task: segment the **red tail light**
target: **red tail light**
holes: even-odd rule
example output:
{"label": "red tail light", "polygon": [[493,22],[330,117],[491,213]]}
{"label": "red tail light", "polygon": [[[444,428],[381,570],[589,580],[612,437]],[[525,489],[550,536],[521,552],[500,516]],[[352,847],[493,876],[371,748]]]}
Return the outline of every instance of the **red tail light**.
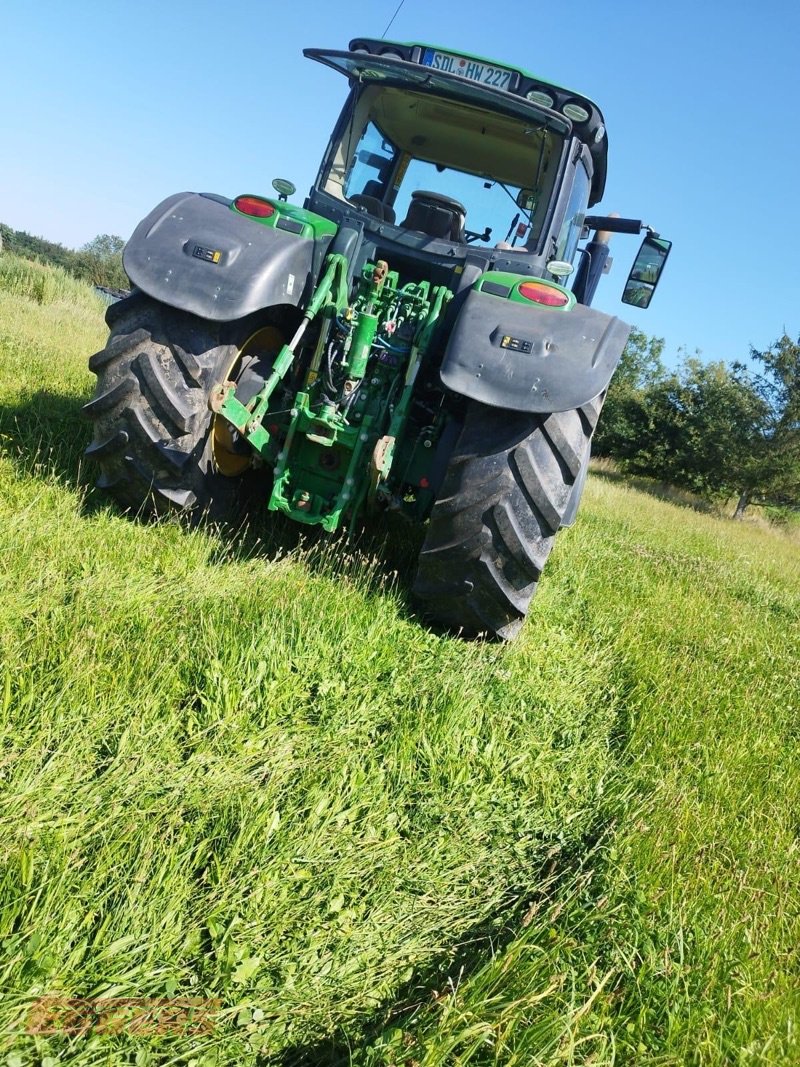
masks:
{"label": "red tail light", "polygon": [[518,288],[519,294],[528,300],[552,307],[564,307],[569,301],[569,296],[560,290],[545,283],[531,281],[520,284]]}
{"label": "red tail light", "polygon": [[266,200],[258,196],[244,195],[236,198],[233,203],[235,208],[240,212],[247,215],[258,218],[269,218],[276,213],[276,208]]}

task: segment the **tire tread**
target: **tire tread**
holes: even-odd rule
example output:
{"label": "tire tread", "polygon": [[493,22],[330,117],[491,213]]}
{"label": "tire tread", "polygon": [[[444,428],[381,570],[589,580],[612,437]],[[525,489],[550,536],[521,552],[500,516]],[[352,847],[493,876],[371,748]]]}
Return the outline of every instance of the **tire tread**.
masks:
{"label": "tire tread", "polygon": [[589,453],[591,436],[602,405],[602,395],[577,409],[543,415],[507,412],[472,402],[434,507],[419,559],[413,593],[423,602],[428,614],[448,628],[468,636],[487,636],[506,641],[514,637],[522,626],[569,501],[572,490]]}
{"label": "tire tread", "polygon": [[94,437],[85,454],[100,465],[97,486],[110,492],[123,508],[140,513],[200,510],[222,519],[235,507],[236,482],[213,471],[208,443],[211,414],[207,406],[208,393],[236,356],[235,344],[221,341],[219,327],[155,302],[138,291],[115,304],[105,317],[111,331],[106,347],[89,358],[89,366],[98,377],[96,395],[84,407],[83,412],[94,424]]}

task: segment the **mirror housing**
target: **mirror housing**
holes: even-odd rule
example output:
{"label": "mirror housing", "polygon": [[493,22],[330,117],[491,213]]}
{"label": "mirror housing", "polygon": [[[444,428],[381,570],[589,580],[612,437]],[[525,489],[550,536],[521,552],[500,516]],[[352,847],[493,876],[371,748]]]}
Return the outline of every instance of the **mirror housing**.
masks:
{"label": "mirror housing", "polygon": [[288,197],[293,195],[296,191],[295,185],[289,180],[280,178],[276,178],[272,182],[273,189],[279,194],[279,200],[286,201]]}
{"label": "mirror housing", "polygon": [[628,276],[621,299],[623,303],[642,308],[649,306],[672,246],[672,242],[648,233],[644,239]]}

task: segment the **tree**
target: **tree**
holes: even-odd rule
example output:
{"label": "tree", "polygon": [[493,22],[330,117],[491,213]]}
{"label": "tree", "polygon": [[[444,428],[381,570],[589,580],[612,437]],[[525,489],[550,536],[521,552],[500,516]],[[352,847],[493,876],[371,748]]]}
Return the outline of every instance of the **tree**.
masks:
{"label": "tree", "polygon": [[742,364],[704,363],[696,357],[686,357],[676,370],[667,372],[660,360],[664,342],[634,330],[611,385],[595,439],[595,452],[615,458],[628,471],[653,477],[707,496],[738,496],[735,517],[741,518],[751,501],[797,506],[800,501],[800,337],[796,343],[785,335],[763,352],[751,348],[751,360],[761,368],[756,371]]}
{"label": "tree", "polygon": [[593,451],[599,455],[611,456],[623,461],[636,455],[642,435],[649,422],[646,397],[647,391],[666,374],[661,360],[664,344],[664,339],[648,336],[640,330],[633,328],[609,389],[602,415],[593,439]]}
{"label": "tree", "polygon": [[93,256],[102,261],[110,260],[122,252],[125,242],[121,237],[114,235],[103,234],[97,236],[91,241],[84,245],[80,250]]}
{"label": "tree", "polygon": [[621,361],[620,370],[612,382],[599,430],[598,453],[614,456],[627,471],[652,477],[706,496],[729,495],[740,490],[742,479],[763,434],[766,409],[764,402],[748,380],[722,362],[704,363],[696,357],[686,357],[675,371],[667,371],[660,360],[664,342],[635,331]]}
{"label": "tree", "polygon": [[122,264],[122,251],[125,242],[120,236],[103,234],[97,236],[80,249],[76,258],[76,273],[93,284],[113,288],[127,288],[128,282]]}
{"label": "tree", "polygon": [[702,363],[699,359],[691,357],[685,359],[676,372],[653,386],[648,396],[652,422],[652,438],[643,442],[643,457],[657,477],[705,496],[728,496],[741,485],[741,478],[761,437],[766,412],[763,402],[747,381],[742,379],[723,362]]}
{"label": "tree", "polygon": [[752,500],[795,506],[800,502],[800,336],[795,343],[786,333],[763,352],[751,347],[750,358],[762,367],[754,372],[741,363],[734,364],[734,372],[759,399],[763,412],[757,439],[748,460],[742,467],[735,517],[741,518]]}

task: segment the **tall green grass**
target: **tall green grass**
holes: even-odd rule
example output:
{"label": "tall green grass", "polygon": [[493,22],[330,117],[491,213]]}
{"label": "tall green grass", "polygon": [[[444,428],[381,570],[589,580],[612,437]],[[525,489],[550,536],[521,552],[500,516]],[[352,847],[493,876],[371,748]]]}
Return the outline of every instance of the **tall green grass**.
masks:
{"label": "tall green grass", "polygon": [[[522,639],[508,648],[460,642],[428,632],[414,616],[402,574],[408,536],[389,533],[387,545],[299,544],[292,530],[257,520],[249,536],[130,522],[92,490],[80,456],[88,435],[77,412],[93,386],[85,357],[103,342],[101,314],[0,293],[0,1035],[0,1053],[15,1067],[30,1064],[428,1064],[792,1063],[797,1061],[798,804],[796,651],[800,573],[796,544],[779,534],[692,513],[598,478],[590,479],[579,525],[561,535]],[[25,1020],[38,995],[209,997],[223,1004],[213,1031],[202,1036],[27,1035]]]}
{"label": "tall green grass", "polygon": [[26,298],[40,305],[65,304],[73,308],[95,312],[102,304],[93,287],[77,279],[61,267],[44,264],[9,253],[0,254],[0,292]]}

